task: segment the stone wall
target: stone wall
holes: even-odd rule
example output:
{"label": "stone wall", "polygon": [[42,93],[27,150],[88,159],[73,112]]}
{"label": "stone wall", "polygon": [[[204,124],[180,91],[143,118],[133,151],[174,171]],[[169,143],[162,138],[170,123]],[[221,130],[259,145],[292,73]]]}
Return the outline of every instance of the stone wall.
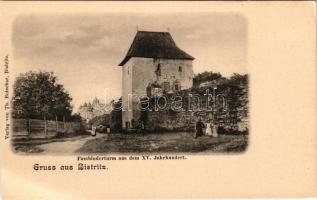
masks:
{"label": "stone wall", "polygon": [[155,109],[155,100],[151,99],[151,109],[148,111],[147,116],[146,129],[150,131],[189,131],[193,131],[195,127],[195,123],[200,119],[204,122],[210,122],[225,130],[244,132],[248,131],[249,125],[248,102],[248,89],[246,84],[233,87],[231,86],[220,88],[216,95],[223,96],[226,102],[224,106],[221,99],[216,100],[215,107],[217,109],[212,109],[213,106],[207,108],[206,104],[209,101],[208,105],[214,105],[212,96],[210,99],[204,98],[201,99],[200,104],[192,98],[190,106],[189,105],[189,94],[202,96],[202,91],[210,88],[200,88],[200,91],[190,90],[186,90],[178,93],[182,98],[182,110],[174,110],[169,108],[173,101],[169,98],[167,98],[168,109]]}

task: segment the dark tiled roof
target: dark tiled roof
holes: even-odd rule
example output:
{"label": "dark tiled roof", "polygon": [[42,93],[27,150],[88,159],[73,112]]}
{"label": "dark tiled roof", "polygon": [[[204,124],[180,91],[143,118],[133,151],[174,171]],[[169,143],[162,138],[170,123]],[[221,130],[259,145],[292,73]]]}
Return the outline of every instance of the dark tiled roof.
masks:
{"label": "dark tiled roof", "polygon": [[170,33],[168,32],[154,32],[142,31],[138,31],[125,58],[124,58],[118,66],[122,66],[132,57],[157,58],[178,59],[184,59],[193,60],[194,58],[176,46],[176,45]]}

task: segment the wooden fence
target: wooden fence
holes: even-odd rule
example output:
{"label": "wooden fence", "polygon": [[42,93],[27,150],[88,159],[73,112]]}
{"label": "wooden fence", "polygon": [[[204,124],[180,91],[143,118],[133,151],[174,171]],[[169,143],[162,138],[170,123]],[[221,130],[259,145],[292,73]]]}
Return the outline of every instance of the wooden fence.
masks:
{"label": "wooden fence", "polygon": [[15,138],[19,137],[36,138],[50,138],[56,136],[58,133],[71,134],[78,132],[82,129],[82,126],[80,122],[65,122],[48,120],[28,119],[12,119],[12,136]]}

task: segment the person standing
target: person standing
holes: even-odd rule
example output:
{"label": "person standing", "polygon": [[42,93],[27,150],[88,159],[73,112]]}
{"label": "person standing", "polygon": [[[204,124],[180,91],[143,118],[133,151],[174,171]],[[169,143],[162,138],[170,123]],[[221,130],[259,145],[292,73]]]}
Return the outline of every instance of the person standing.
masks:
{"label": "person standing", "polygon": [[218,137],[217,128],[214,124],[212,134],[213,137]]}
{"label": "person standing", "polygon": [[139,133],[144,133],[145,127],[144,122],[140,120],[139,123],[138,129]]}
{"label": "person standing", "polygon": [[97,129],[96,131],[97,127],[96,126],[92,126],[91,135],[91,136],[95,137],[96,135],[96,133]]}
{"label": "person standing", "polygon": [[210,120],[206,123],[206,135],[208,136],[212,136],[212,130]]}
{"label": "person standing", "polygon": [[196,138],[203,135],[203,128],[205,128],[205,126],[201,121],[201,120],[200,118],[196,124],[196,131],[195,138]]}

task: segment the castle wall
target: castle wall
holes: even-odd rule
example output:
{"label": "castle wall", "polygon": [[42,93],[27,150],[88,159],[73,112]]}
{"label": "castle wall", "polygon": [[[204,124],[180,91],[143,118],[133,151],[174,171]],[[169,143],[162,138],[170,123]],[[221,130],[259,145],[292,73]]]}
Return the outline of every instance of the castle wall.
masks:
{"label": "castle wall", "polygon": [[[207,98],[202,94],[190,90],[177,94],[180,98],[182,103],[182,110],[173,110],[171,105],[173,102],[173,95],[166,97],[166,107],[163,109],[155,109],[155,102],[147,113],[146,129],[149,131],[194,131],[196,122],[200,119],[205,123],[209,121],[216,122],[217,126],[232,131],[247,132],[249,128],[248,99],[247,85],[241,85],[240,87],[239,94],[235,94],[239,97],[237,106],[233,108],[225,106],[226,110],[223,109],[222,99],[218,99],[216,105],[216,110],[207,109]],[[190,95],[188,94],[201,96],[201,101],[198,101],[193,98],[191,101],[189,101]],[[224,91],[217,94],[223,94],[225,99],[229,100]],[[191,102],[191,106],[189,108],[189,103]],[[210,90],[212,88],[205,88]],[[208,102],[211,104],[212,106],[212,102]]]}

